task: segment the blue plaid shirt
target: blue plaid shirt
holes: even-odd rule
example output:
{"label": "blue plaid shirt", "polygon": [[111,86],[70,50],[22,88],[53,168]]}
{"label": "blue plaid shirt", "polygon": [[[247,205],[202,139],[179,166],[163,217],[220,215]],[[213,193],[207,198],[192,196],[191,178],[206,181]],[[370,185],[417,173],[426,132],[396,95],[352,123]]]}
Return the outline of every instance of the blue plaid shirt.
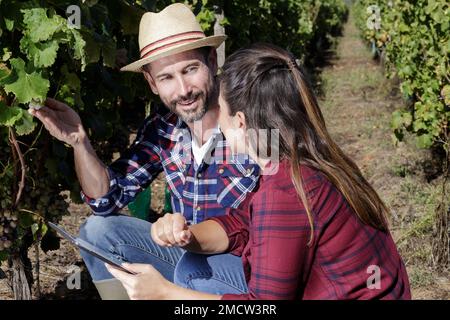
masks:
{"label": "blue plaid shirt", "polygon": [[158,106],[155,112],[146,119],[143,125],[139,130],[135,141],[120,157],[108,167],[108,171],[110,179],[110,191],[102,197],[97,199],[90,198],[82,192],[82,198],[92,209],[96,215],[106,215],[115,213],[135,199],[138,193],[148,187],[160,172],[164,171],[171,195],[173,212],[182,213],[190,223],[197,223],[211,217],[225,214],[225,208],[238,208],[249,192],[253,190],[257,184],[259,176],[259,167],[245,156],[233,156],[224,136],[220,132],[213,134],[213,141],[201,164],[197,165],[193,158],[192,151],[192,140],[188,126],[173,113],[163,106]]}

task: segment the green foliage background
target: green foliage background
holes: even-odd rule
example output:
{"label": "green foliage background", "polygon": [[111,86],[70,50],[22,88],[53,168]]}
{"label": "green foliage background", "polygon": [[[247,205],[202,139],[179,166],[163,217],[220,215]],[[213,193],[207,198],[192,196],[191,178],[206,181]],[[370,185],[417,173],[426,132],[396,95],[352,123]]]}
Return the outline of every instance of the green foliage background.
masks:
{"label": "green foliage background", "polygon": [[[418,146],[425,148],[436,146],[448,150],[448,125],[450,117],[450,3],[445,0],[359,0],[356,4],[356,9],[359,28],[363,31],[363,35],[384,58],[386,69],[386,74],[390,77],[398,76],[401,82],[401,90],[407,102],[407,106],[393,113],[392,126],[396,137],[401,140],[404,135],[405,131],[412,132],[416,137]],[[372,5],[377,5],[380,9],[381,26],[379,30],[369,29],[367,23],[373,14],[366,9]]]}

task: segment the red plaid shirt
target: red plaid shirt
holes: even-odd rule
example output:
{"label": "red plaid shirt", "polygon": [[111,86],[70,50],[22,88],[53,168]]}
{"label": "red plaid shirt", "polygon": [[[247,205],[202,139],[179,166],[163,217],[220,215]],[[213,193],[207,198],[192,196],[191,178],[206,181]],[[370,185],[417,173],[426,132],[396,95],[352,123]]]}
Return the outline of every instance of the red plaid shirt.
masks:
{"label": "red plaid shirt", "polygon": [[[314,242],[309,248],[307,244],[310,236],[310,226],[305,209],[293,186],[287,161],[282,161],[276,176],[261,175],[259,190],[246,199],[247,210],[231,210],[229,215],[211,218],[221,224],[229,236],[229,252],[242,257],[249,293],[241,295],[225,294],[222,299],[411,299],[408,277],[404,264],[389,233],[384,233],[369,226],[362,224],[343,196],[321,172],[305,166],[301,167],[303,183],[314,218]],[[368,284],[377,284],[370,279],[378,267],[381,287],[369,289]]]}

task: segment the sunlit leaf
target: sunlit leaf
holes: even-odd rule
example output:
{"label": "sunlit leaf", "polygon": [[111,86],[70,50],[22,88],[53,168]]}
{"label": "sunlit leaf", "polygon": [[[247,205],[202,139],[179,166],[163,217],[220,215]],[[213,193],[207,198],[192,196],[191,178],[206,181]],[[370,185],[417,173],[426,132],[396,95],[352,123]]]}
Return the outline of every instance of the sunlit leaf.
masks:
{"label": "sunlit leaf", "polygon": [[25,63],[21,58],[10,59],[13,73],[6,79],[4,79],[5,86],[4,86],[6,93],[13,93],[16,97],[19,103],[28,103],[34,98],[41,101],[45,100],[50,84],[50,82],[41,75],[41,72],[34,71],[29,74],[25,69]]}
{"label": "sunlit leaf", "polygon": [[11,127],[12,126],[19,120],[23,117],[23,112],[21,108],[17,107],[12,107],[6,106],[6,104],[2,101],[0,101],[0,125]]}

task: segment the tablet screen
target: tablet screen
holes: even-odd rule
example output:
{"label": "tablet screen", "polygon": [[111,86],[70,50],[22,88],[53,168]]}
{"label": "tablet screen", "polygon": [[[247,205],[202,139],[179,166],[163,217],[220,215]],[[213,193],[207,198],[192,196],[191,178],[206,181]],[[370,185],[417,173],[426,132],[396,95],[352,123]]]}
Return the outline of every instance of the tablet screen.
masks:
{"label": "tablet screen", "polygon": [[51,222],[47,224],[59,234],[61,235],[71,243],[75,245],[82,250],[109,264],[122,271],[126,272],[130,274],[136,274],[136,273],[126,269],[121,266],[122,261],[109,254],[105,251],[101,249],[96,247],[80,238],[76,238],[70,234],[61,227]]}

